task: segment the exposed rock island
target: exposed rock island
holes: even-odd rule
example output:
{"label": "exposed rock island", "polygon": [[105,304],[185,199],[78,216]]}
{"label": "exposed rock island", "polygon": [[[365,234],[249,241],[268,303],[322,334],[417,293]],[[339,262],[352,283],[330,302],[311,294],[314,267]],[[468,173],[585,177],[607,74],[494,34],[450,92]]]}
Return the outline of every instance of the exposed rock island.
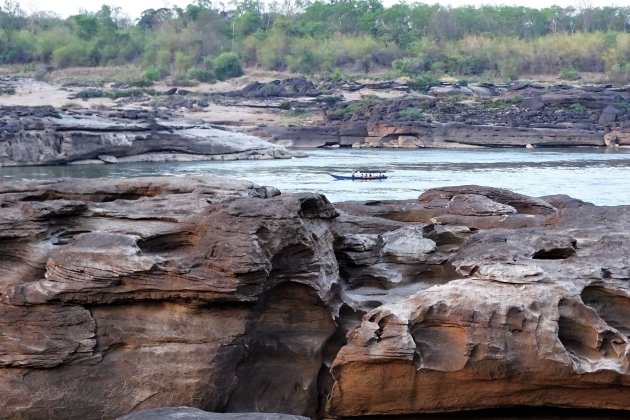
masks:
{"label": "exposed rock island", "polygon": [[114,418],[145,409],[183,405],[213,412],[267,412],[331,418],[458,411],[519,406],[628,410],[630,398],[629,348],[630,320],[630,206],[598,207],[566,196],[532,197],[489,187],[467,186],[432,189],[413,200],[331,203],[319,193],[282,195],[277,189],[223,178],[151,178],[33,182],[3,182],[0,188],[0,393],[0,418]]}
{"label": "exposed rock island", "polygon": [[152,161],[227,160],[289,158],[290,154],[282,147],[276,146],[250,135],[234,132],[211,125],[201,120],[192,120],[154,111],[122,109],[99,110],[62,110],[47,106],[0,107],[0,166],[51,165],[73,163],[106,163]]}

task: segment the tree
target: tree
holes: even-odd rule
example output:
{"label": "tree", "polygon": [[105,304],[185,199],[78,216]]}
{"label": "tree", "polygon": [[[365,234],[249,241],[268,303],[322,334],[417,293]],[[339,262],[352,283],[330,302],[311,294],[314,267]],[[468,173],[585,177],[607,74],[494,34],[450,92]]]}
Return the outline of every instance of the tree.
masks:
{"label": "tree", "polygon": [[243,70],[240,61],[238,57],[235,53],[231,52],[228,52],[218,55],[214,61],[214,69],[215,75],[218,80],[225,80],[243,75]]}
{"label": "tree", "polygon": [[13,0],[5,0],[4,6],[0,8],[0,27],[4,33],[8,45],[11,44],[13,40],[14,34],[26,24],[26,19],[24,11],[21,8],[18,2]]}

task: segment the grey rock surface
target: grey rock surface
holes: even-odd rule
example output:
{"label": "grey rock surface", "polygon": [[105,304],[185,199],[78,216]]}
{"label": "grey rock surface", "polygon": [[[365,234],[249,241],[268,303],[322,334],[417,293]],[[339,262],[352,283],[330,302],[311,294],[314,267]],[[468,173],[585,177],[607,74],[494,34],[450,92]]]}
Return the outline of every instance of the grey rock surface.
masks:
{"label": "grey rock surface", "polygon": [[253,136],[220,129],[200,121],[174,120],[168,115],[169,120],[163,120],[148,112],[130,115],[119,111],[103,111],[100,115],[76,111],[58,111],[51,107],[0,107],[0,166],[50,165],[97,159],[110,163],[128,160],[138,161],[263,159],[289,158],[290,154],[282,147],[274,145]]}
{"label": "grey rock surface", "polygon": [[144,410],[121,417],[117,420],[177,420],[181,419],[186,420],[306,420],[309,418],[300,416],[274,413],[216,413],[204,411],[193,407],[167,407],[161,408]]}

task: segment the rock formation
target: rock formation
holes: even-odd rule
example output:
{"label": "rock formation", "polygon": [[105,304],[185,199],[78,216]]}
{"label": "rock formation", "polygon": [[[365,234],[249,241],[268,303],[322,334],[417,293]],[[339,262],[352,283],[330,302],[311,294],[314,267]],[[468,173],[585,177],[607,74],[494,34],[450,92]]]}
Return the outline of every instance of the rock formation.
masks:
{"label": "rock formation", "polygon": [[[465,86],[444,84],[430,88],[427,95],[411,94],[408,86],[393,81],[370,84],[349,84],[323,85],[316,100],[312,83],[298,78],[249,86],[241,91],[227,93],[230,97],[257,98],[257,106],[279,106],[274,100],[279,97],[292,98],[291,106],[300,107],[309,106],[324,113],[324,122],[319,124],[257,127],[253,132],[276,143],[296,147],[320,147],[324,146],[410,148],[435,147],[521,147],[626,146],[630,126],[630,92],[627,87],[593,86],[540,85],[516,83],[504,86],[485,84]],[[402,96],[387,98],[368,93],[360,100],[343,100],[340,92],[362,90],[369,92],[407,92]]]}
{"label": "rock formation", "polygon": [[447,187],[427,191],[416,200],[330,203],[319,193],[283,195],[276,189],[225,178],[151,178],[3,183],[0,187],[0,399],[0,418],[114,418],[148,408],[186,406],[217,412],[271,412],[318,417],[343,417],[443,412],[514,406],[629,409],[630,261],[630,206],[599,207],[563,196],[534,198],[499,189],[475,186]]}
{"label": "rock formation", "polygon": [[168,115],[156,116],[154,112],[133,110],[115,111],[59,111],[51,107],[0,107],[0,166],[49,165],[81,161],[90,163],[142,161],[267,159],[291,157],[283,148],[270,144],[258,138],[217,128],[203,122],[178,119]]}
{"label": "rock formation", "polygon": [[213,413],[189,407],[170,407],[166,408],[148,409],[121,417],[119,420],[217,420],[308,420],[308,418],[300,416],[282,414],[270,413]]}

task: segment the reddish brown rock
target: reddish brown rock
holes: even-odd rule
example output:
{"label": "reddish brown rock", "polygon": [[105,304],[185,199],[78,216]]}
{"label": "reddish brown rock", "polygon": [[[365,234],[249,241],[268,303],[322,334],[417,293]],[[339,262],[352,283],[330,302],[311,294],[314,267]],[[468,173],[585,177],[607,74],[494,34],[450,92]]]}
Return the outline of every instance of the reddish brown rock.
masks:
{"label": "reddish brown rock", "polygon": [[546,406],[627,410],[630,393],[630,254],[630,210],[627,206],[599,207],[563,196],[533,198],[495,188],[475,186],[448,187],[425,191],[418,200],[341,203],[334,206],[319,194],[282,195],[274,188],[214,178],[188,177],[2,183],[0,187],[0,412],[2,418],[112,418],[143,409],[184,405],[211,411],[246,412],[281,412],[318,418],[410,414],[521,406]]}

